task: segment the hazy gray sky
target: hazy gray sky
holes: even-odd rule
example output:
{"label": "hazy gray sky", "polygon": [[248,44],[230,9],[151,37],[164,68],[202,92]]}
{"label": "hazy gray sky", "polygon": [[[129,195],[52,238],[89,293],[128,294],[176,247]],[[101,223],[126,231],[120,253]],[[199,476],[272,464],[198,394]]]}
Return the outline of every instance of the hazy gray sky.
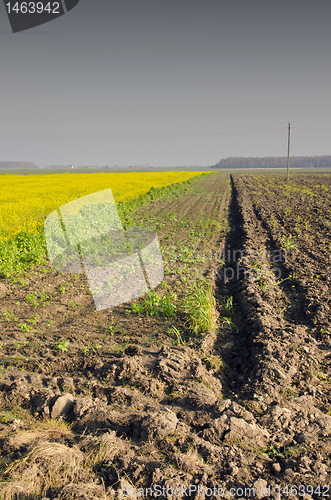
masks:
{"label": "hazy gray sky", "polygon": [[291,155],[331,155],[331,2],[327,0],[308,1],[304,0],[165,0],[80,0],[79,4],[67,14],[45,25],[15,34],[11,31],[4,4],[0,3],[0,160],[31,161],[39,165],[55,164],[102,165],[138,165],[149,164],[154,166],[211,165],[228,156],[287,156],[287,123],[292,122]]}

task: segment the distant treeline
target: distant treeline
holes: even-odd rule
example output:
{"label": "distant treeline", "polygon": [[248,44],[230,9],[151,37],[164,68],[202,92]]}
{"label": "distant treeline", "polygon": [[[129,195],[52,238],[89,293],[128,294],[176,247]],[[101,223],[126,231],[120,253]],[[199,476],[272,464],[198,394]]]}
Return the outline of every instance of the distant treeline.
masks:
{"label": "distant treeline", "polygon": [[[231,157],[221,160],[211,168],[223,169],[230,168],[228,169],[245,168],[287,168],[287,157],[263,157],[257,158],[251,157],[247,158],[241,157]],[[314,156],[310,157],[306,156],[294,156],[290,158],[290,167],[303,168],[331,168],[331,156]]]}
{"label": "distant treeline", "polygon": [[[239,168],[250,169],[265,168],[263,169],[278,168],[287,168],[287,157],[230,157],[221,160],[213,166],[207,167],[199,167],[195,166],[185,167],[171,167],[171,170],[182,170],[227,169],[235,169]],[[292,156],[290,159],[290,168],[304,168],[315,169],[331,168],[331,156]],[[106,166],[102,167],[92,166],[76,166],[72,165],[68,166],[50,165],[47,167],[42,167],[47,170],[58,170],[87,169],[100,169],[108,171],[115,170],[125,170],[130,169],[142,171],[165,170],[165,168],[143,167],[139,166],[121,167],[112,167]],[[0,169],[11,170],[19,170],[38,169],[38,166],[31,162],[22,162],[0,161]]]}
{"label": "distant treeline", "polygon": [[29,162],[18,162],[4,161],[0,161],[0,169],[35,169],[39,168],[33,163]]}

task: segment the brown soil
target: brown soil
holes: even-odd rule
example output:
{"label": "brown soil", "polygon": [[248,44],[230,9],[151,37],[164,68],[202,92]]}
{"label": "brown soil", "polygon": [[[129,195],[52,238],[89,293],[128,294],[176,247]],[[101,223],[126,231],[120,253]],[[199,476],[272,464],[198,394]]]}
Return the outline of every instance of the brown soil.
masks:
{"label": "brown soil", "polygon": [[[56,273],[48,266],[36,268],[20,278],[0,280],[1,369],[0,388],[1,424],[0,429],[2,482],[0,486],[0,498],[28,498],[77,499],[166,498],[271,497],[275,499],[281,496],[328,498],[331,467],[331,431],[330,306],[328,266],[330,259],[331,214],[329,217],[331,179],[329,175],[297,176],[286,187],[282,176],[233,176],[231,198],[229,175],[215,174],[196,179],[181,198],[161,199],[138,211],[130,222],[157,229],[165,265],[165,280],[156,290],[162,296],[172,293],[176,316],[133,314],[130,303],[96,312],[85,276]],[[217,335],[210,332],[197,337],[188,329],[185,315],[179,311],[191,280],[206,277],[214,289],[219,314]]]}

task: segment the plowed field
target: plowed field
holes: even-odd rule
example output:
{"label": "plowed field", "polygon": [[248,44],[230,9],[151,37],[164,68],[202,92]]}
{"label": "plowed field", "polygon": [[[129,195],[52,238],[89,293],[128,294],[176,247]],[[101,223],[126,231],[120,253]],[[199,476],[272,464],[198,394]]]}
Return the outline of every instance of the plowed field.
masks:
{"label": "plowed field", "polygon": [[[85,276],[56,273],[50,266],[39,266],[19,277],[1,279],[1,319],[0,432],[2,481],[0,485],[0,499],[66,499],[179,498],[329,498],[331,469],[331,405],[330,280],[328,269],[331,253],[331,175],[294,175],[288,184],[281,175],[245,175],[211,174],[194,179],[184,193],[174,192],[124,216],[122,223],[150,227],[158,232],[165,269],[165,280],[149,295],[107,310],[96,311]],[[211,305],[209,327],[198,329],[189,321],[188,307],[201,289]]]}

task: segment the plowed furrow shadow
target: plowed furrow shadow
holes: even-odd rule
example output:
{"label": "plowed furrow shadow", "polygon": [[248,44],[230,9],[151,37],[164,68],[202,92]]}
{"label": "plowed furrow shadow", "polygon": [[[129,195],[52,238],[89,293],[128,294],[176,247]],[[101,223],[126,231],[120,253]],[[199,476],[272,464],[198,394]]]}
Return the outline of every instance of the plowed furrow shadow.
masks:
{"label": "plowed furrow shadow", "polygon": [[[217,347],[225,365],[223,390],[224,397],[234,395],[240,398],[240,389],[250,370],[251,360],[251,339],[246,327],[246,320],[245,315],[238,306],[241,301],[241,285],[244,277],[240,268],[239,262],[246,239],[245,232],[243,228],[243,219],[237,199],[237,190],[231,175],[231,180],[232,192],[229,207],[229,221],[231,229],[224,243],[223,252],[223,258],[224,264],[223,268],[218,271],[215,294],[219,302],[223,302],[232,297],[233,311],[231,318],[232,326],[229,320],[229,316],[220,317],[224,329],[224,333]],[[223,314],[228,314],[225,309]]]}

